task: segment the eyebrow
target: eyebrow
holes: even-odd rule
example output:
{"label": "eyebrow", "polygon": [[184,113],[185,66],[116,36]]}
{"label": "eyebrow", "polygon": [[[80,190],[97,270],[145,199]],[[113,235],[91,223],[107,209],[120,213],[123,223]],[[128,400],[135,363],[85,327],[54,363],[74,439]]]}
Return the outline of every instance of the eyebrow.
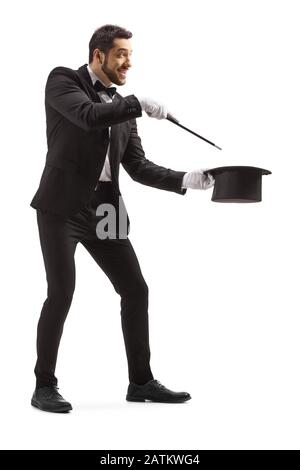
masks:
{"label": "eyebrow", "polygon": [[[117,52],[122,50],[126,51],[129,49],[123,48],[119,48],[117,51]],[[133,51],[132,49],[131,52]]]}

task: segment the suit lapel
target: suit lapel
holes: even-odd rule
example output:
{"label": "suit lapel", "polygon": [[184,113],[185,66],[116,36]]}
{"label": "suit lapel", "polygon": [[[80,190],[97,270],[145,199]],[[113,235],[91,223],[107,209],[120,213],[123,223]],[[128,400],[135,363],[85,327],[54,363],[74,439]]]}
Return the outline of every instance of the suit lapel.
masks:
{"label": "suit lapel", "polygon": [[95,102],[101,102],[100,98],[94,87],[89,73],[87,69],[87,64],[83,64],[77,71],[77,72],[83,83],[87,89],[89,93]]}
{"label": "suit lapel", "polygon": [[[116,158],[117,154],[116,150],[117,144],[119,138],[120,128],[120,124],[116,124],[111,126],[110,131],[110,143],[109,156],[108,154],[111,170],[112,181],[113,179],[118,186],[118,177],[117,179],[118,172],[117,166],[119,163]],[[94,102],[102,102],[98,94],[94,88],[90,75],[87,69],[87,64],[83,64],[77,71],[77,72],[88,91]],[[117,91],[113,99],[114,102],[120,99],[120,96]]]}
{"label": "suit lapel", "polygon": [[[116,124],[112,126],[111,125],[110,136],[110,144],[109,159],[111,167],[112,173],[113,175],[114,173],[115,180],[117,180],[118,168],[116,167],[120,164],[117,160],[117,152],[116,145],[119,139],[120,129],[120,124]],[[114,97],[114,100],[118,98]]]}

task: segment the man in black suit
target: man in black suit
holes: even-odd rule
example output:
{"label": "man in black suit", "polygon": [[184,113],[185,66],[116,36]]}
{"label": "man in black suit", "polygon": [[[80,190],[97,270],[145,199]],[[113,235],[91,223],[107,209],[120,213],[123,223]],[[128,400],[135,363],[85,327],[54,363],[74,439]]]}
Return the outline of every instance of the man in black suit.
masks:
{"label": "man in black suit", "polygon": [[[148,321],[148,287],[144,279],[134,250],[128,237],[130,223],[119,186],[119,167],[121,163],[130,176],[137,182],[160,189],[185,194],[187,188],[206,189],[214,184],[213,178],[199,170],[191,172],[177,171],[157,165],[146,159],[137,130],[136,118],[141,117],[144,110],[151,118],[164,119],[167,115],[166,107],[150,98],[131,95],[123,97],[117,92],[113,84],[122,86],[126,81],[126,74],[131,65],[131,41],[132,33],[116,25],[105,25],[95,31],[89,43],[89,64],[84,64],[76,70],[60,66],[51,71],[46,82],[45,95],[48,152],[38,189],[30,204],[36,211],[41,246],[48,284],[47,297],[43,305],[37,328],[37,360],[35,366],[36,385],[31,401],[32,405],[42,410],[56,412],[70,411],[73,407],[58,392],[55,370],[59,345],[65,320],[71,304],[75,285],[75,268],[74,255],[78,241],[84,246],[108,277],[121,298],[121,321],[128,364],[129,382],[126,399],[132,401],[184,402],[192,397],[187,392],[175,392],[167,388],[154,378],[150,366],[150,355]],[[120,216],[113,219],[104,215],[111,208]]]}

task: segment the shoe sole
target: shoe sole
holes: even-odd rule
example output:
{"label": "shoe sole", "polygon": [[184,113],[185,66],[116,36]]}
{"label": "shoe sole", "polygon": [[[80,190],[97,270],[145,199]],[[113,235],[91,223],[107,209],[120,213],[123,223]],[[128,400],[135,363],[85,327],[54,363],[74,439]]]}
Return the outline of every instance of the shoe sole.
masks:
{"label": "shoe sole", "polygon": [[170,403],[182,403],[191,399],[191,397],[186,398],[178,400],[168,400],[156,399],[138,398],[126,397],[126,400],[132,402],[144,402],[149,401],[153,402]]}
{"label": "shoe sole", "polygon": [[69,405],[59,409],[50,409],[42,406],[33,399],[31,399],[31,405],[43,411],[53,412],[58,413],[63,413],[69,411],[73,409],[71,405]]}

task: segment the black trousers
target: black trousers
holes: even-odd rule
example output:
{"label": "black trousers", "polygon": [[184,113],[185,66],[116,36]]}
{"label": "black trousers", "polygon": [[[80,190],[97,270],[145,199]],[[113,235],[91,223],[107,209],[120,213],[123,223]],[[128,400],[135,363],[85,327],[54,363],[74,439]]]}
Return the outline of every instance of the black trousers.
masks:
{"label": "black trousers", "polygon": [[111,182],[101,182],[88,204],[74,216],[66,217],[37,209],[37,220],[41,247],[45,266],[47,282],[47,297],[43,304],[37,327],[37,359],[34,371],[36,378],[36,386],[57,385],[57,378],[55,372],[59,346],[65,321],[70,308],[75,287],[75,266],[74,255],[78,241],[82,244],[109,278],[116,292],[120,295],[121,323],[127,357],[129,381],[142,384],[154,378],[150,366],[150,356],[148,318],[148,287],[143,277],[137,257],[129,239],[119,235],[117,226],[116,238],[99,238],[96,231],[97,222],[104,217],[96,215],[96,210],[99,205],[104,203],[113,204],[118,213],[117,200],[118,196]]}

